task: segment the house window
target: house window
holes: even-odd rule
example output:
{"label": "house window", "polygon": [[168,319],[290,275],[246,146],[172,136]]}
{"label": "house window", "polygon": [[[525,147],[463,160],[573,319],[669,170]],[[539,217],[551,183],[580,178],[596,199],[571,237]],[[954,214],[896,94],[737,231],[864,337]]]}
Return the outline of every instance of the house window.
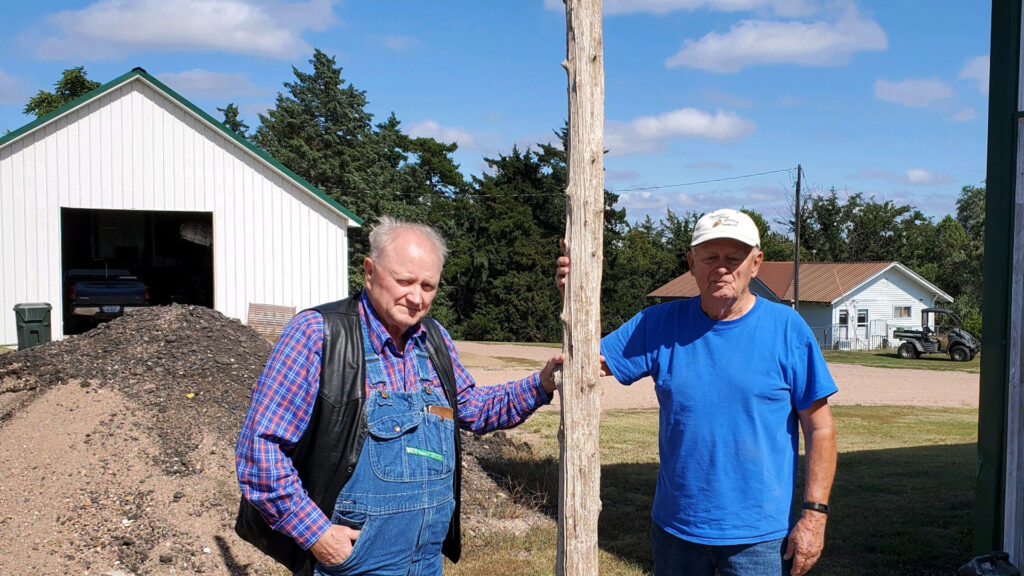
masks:
{"label": "house window", "polygon": [[867,326],[868,322],[868,309],[861,309],[857,311],[857,324],[859,328],[863,328]]}
{"label": "house window", "polygon": [[893,318],[911,318],[911,306],[893,306]]}
{"label": "house window", "polygon": [[847,310],[839,310],[838,324],[843,325],[847,325],[849,322],[849,315]]}

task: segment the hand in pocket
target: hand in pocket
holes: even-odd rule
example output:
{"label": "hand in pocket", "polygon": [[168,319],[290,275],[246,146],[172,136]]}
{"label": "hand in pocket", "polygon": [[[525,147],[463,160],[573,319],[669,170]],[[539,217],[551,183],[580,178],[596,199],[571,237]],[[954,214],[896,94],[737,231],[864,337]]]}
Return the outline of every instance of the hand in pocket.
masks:
{"label": "hand in pocket", "polygon": [[342,563],[351,555],[353,547],[360,534],[360,530],[356,530],[343,525],[334,524],[311,546],[310,550],[323,565],[336,565]]}

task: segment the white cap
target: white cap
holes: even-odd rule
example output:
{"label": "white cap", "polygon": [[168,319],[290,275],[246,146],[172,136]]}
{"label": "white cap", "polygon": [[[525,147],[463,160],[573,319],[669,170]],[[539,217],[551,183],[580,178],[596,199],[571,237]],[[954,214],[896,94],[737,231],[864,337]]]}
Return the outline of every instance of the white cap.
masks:
{"label": "white cap", "polygon": [[692,247],[711,240],[727,238],[736,240],[750,246],[760,246],[759,230],[753,219],[745,213],[732,209],[720,209],[703,215],[697,222],[693,231],[691,243]]}

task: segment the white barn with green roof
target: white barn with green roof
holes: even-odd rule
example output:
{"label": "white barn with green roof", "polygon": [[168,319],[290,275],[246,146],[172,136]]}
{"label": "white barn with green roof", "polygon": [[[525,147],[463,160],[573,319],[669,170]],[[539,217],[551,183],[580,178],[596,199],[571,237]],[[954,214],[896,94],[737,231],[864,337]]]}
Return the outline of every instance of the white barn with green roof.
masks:
{"label": "white barn with green roof", "polygon": [[68,270],[117,271],[138,277],[148,285],[150,304],[185,303],[205,305],[247,323],[251,314],[304,308],[348,295],[348,229],[363,224],[358,217],[138,67],[111,82],[0,139],[0,346],[17,343],[15,304],[41,302],[50,303],[52,338],[65,335]]}

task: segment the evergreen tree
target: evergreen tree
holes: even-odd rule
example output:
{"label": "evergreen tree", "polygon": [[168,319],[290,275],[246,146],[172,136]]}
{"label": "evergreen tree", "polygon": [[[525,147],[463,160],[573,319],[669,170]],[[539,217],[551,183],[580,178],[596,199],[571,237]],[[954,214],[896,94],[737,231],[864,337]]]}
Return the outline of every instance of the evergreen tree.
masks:
{"label": "evergreen tree", "polygon": [[564,180],[550,163],[554,158],[547,157],[548,164],[542,163],[535,152],[513,148],[510,154],[486,159],[491,171],[476,180],[478,210],[474,211],[476,226],[473,231],[474,267],[468,279],[464,301],[471,302],[472,313],[465,327],[466,338],[511,341],[557,341],[562,337],[558,317],[561,307],[560,295],[553,288],[552,273],[558,250],[558,239],[564,235],[565,220]]}
{"label": "evergreen tree", "polygon": [[[410,139],[400,132],[398,120],[392,114],[386,121],[373,126],[373,115],[366,110],[366,94],[343,79],[334,58],[317,49],[310,61],[312,74],[292,68],[296,81],[285,83],[287,94],[278,93],[275,107],[259,117],[261,123],[254,135],[254,141],[282,163],[362,218],[371,227],[382,214],[409,220],[424,220],[427,211],[417,203],[408,201],[403,195],[412,188],[408,178],[400,169],[408,157],[406,149],[411,147]],[[355,292],[363,287],[362,262],[368,251],[367,227],[350,231],[350,289]]]}
{"label": "evergreen tree", "polygon": [[690,212],[679,217],[669,207],[666,211],[666,216],[660,223],[665,248],[671,256],[673,277],[684,274],[688,269],[687,255],[690,249],[693,230],[700,215],[695,212]]}
{"label": "evergreen tree", "polygon": [[631,226],[625,234],[621,247],[612,255],[610,269],[603,286],[601,305],[602,332],[607,333],[615,329],[644,308],[654,303],[647,295],[652,291],[685,271],[685,259],[680,263],[667,243],[663,228],[648,218]]}
{"label": "evergreen tree", "polygon": [[223,115],[222,123],[227,127],[243,138],[247,138],[247,132],[250,128],[243,120],[239,119],[239,111],[237,107],[234,103],[228,103],[225,108],[217,108]]}
{"label": "evergreen tree", "polygon": [[476,208],[473,203],[472,190],[451,157],[458,145],[441,143],[431,138],[408,139],[410,160],[401,167],[408,187],[407,197],[415,199],[426,214],[424,221],[435,227],[447,241],[449,254],[442,273],[442,280],[430,314],[437,319],[456,337],[462,338],[461,329],[466,320],[465,312],[472,309],[464,299],[466,291],[460,288],[470,278],[475,250],[470,234]]}

